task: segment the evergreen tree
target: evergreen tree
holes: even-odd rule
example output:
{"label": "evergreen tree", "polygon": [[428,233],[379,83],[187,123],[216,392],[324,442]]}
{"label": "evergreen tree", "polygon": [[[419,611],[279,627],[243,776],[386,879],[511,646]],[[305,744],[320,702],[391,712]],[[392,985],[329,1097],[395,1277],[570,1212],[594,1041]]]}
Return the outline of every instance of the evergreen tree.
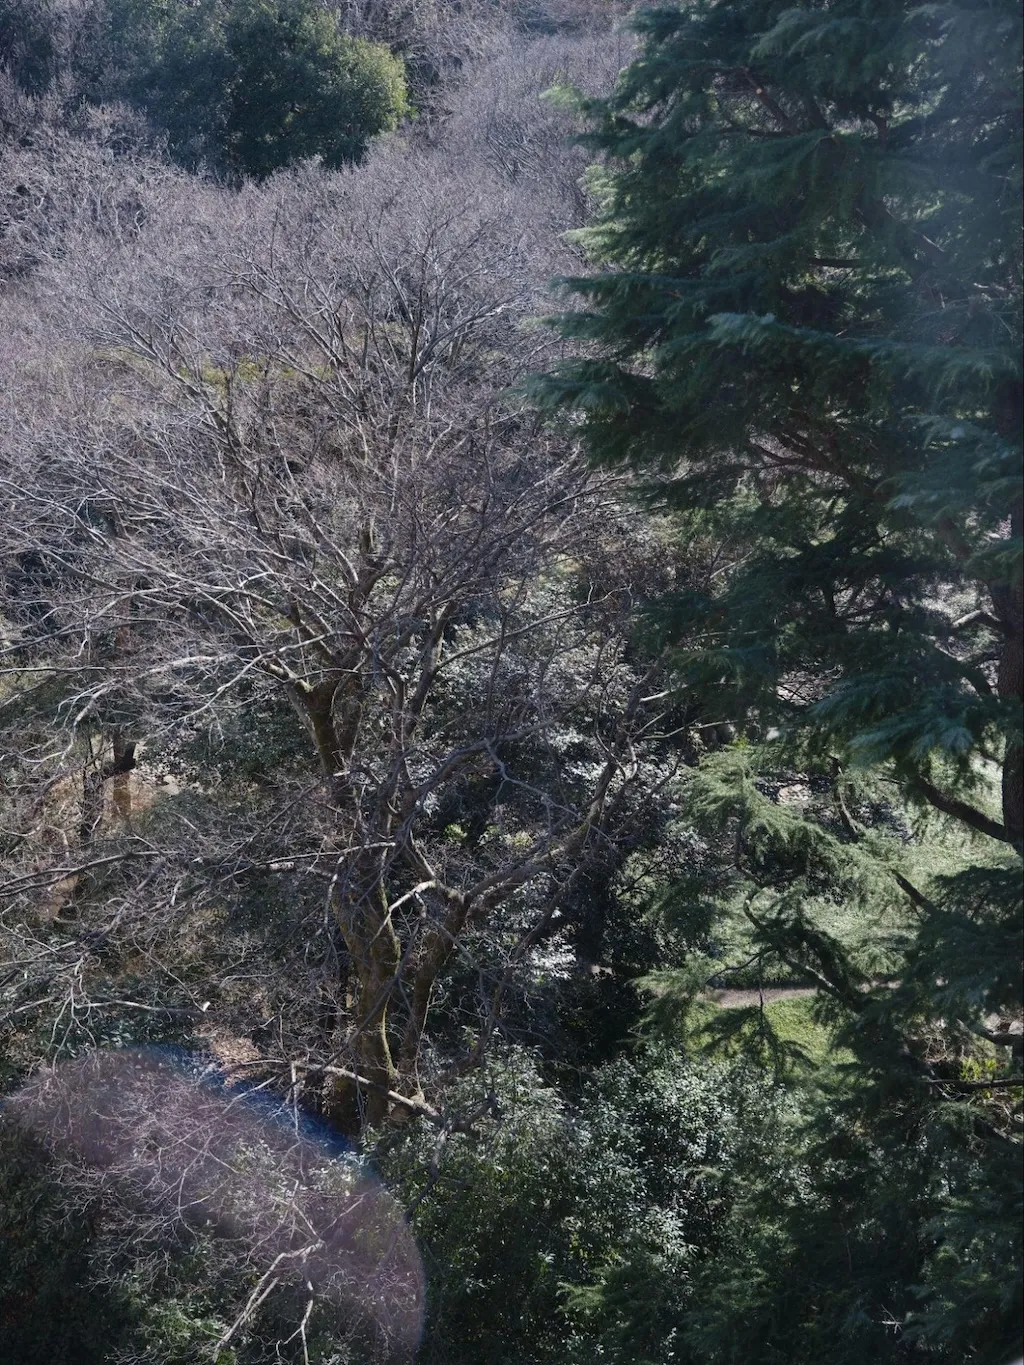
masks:
{"label": "evergreen tree", "polygon": [[[937,1359],[1003,1361],[1019,1343],[1019,1056],[1022,767],[1020,11],[1007,0],[963,0],[927,6],[882,0],[703,0],[639,16],[642,51],[609,100],[585,103],[604,166],[593,175],[598,221],[581,236],[599,271],[567,283],[580,305],[559,320],[578,357],[536,384],[546,402],[571,412],[596,460],[637,466],[653,499],[676,510],[683,536],[715,545],[704,583],[651,611],[677,652],[681,691],[694,717],[737,726],[739,745],[705,765],[690,789],[694,816],[729,836],[716,887],[744,922],[757,961],[819,985],[821,1010],[838,1023],[859,1064],[817,1111],[812,1197],[784,1219],[791,1260],[774,1249],[756,1277],[737,1275],[704,1346],[712,1359],[903,1359],[924,1343]],[[784,1329],[776,1309],[788,1275],[799,1303]],[[888,914],[884,943],[863,913],[871,906]],[[763,1017],[731,1018],[764,1042]],[[676,993],[685,1006],[700,976],[691,972]]]}
{"label": "evergreen tree", "polygon": [[140,109],[167,138],[168,150],[182,164],[193,167],[202,162],[221,163],[226,140],[226,125],[234,70],[225,35],[225,7],[221,0],[197,0],[194,4],[169,6],[149,0],[108,0],[109,35],[107,69],[98,80],[95,95],[120,98]]}
{"label": "evergreen tree", "polygon": [[261,178],[296,160],[318,157],[331,168],[361,159],[372,136],[393,130],[408,111],[403,63],[383,46],[346,35],[334,15],[311,0],[197,0],[193,3],[168,5],[158,0],[110,0],[111,68],[106,80],[107,92],[124,98],[143,109],[167,134],[171,153],[186,166],[205,160],[217,167]]}
{"label": "evergreen tree", "polygon": [[42,3],[28,3],[24,0],[0,0],[0,68],[5,68],[27,92],[36,95],[46,90],[52,77],[55,55],[54,16],[49,5]]}
{"label": "evergreen tree", "polygon": [[228,144],[232,160],[247,174],[262,176],[291,161],[318,156],[332,168],[361,158],[371,136],[394,129],[407,110],[403,65],[384,46],[345,36],[333,14],[305,0],[234,0],[226,26],[227,46],[234,65],[228,119]]}

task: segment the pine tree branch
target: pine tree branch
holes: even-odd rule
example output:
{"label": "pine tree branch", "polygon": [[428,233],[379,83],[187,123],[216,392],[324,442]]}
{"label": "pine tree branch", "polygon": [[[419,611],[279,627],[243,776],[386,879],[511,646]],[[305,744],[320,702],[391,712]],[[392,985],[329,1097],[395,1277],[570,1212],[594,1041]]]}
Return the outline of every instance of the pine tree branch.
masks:
{"label": "pine tree branch", "polygon": [[[837,759],[833,759],[834,773],[834,794],[841,822],[849,837],[855,842],[861,842],[866,834],[865,830],[854,818],[848,808],[843,795],[840,782],[842,771]],[[891,874],[898,885],[917,907],[926,912],[934,909],[930,900],[901,873],[891,868]]]}
{"label": "pine tree branch", "polygon": [[743,68],[742,72],[758,100],[767,111],[772,115],[787,134],[795,134],[800,130],[795,122],[772,97],[753,75],[749,68]]}
{"label": "pine tree branch", "polygon": [[1019,1052],[1024,1051],[1024,1033],[1008,1030],[998,1032],[981,1028],[971,1030],[976,1034],[996,1046],[1009,1047],[1013,1050]]}
{"label": "pine tree branch", "polygon": [[819,960],[816,968],[805,961],[787,952],[769,926],[755,915],[748,907],[744,907],[744,915],[780,960],[801,976],[810,981],[817,990],[836,999],[853,1013],[858,1015],[863,1012],[869,1002],[869,997],[861,993],[845,976],[841,970],[835,970],[838,964],[834,961],[828,962],[819,948],[805,942],[804,947]]}
{"label": "pine tree branch", "polygon": [[812,96],[805,94],[802,98],[803,106],[813,126],[821,131],[832,132],[831,126]]}
{"label": "pine tree branch", "polygon": [[912,782],[911,789],[926,799],[933,807],[950,816],[961,821],[977,831],[1005,843],[1013,843],[1011,834],[1002,823],[986,815],[966,802],[942,792],[926,779],[918,775]]}
{"label": "pine tree branch", "polygon": [[976,624],[984,624],[997,631],[1005,633],[1007,627],[991,613],[984,610],[975,610],[964,615],[952,622],[951,631],[958,631]]}
{"label": "pine tree branch", "polygon": [[934,907],[931,901],[921,892],[902,874],[894,870],[892,876],[902,890],[918,908],[924,911],[933,911]]}

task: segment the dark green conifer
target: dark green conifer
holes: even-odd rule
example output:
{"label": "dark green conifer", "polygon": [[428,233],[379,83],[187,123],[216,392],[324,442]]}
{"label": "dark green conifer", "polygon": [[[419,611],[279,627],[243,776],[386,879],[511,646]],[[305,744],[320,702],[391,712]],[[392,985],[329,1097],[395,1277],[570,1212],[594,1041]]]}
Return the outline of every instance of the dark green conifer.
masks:
{"label": "dark green conifer", "polygon": [[[717,884],[764,969],[785,969],[819,986],[821,1009],[839,1022],[858,1063],[816,1118],[815,1195],[787,1221],[791,1260],[778,1256],[742,1306],[727,1294],[708,1338],[709,1359],[738,1359],[754,1347],[735,1323],[753,1324],[764,1360],[903,1359],[924,1348],[936,1359],[1003,1361],[1016,1346],[1019,1321],[1019,1070],[1006,1024],[1020,1017],[1022,788],[1021,367],[1021,10],[1009,0],[967,0],[925,5],[895,0],[702,0],[640,15],[641,51],[609,100],[586,103],[602,165],[593,175],[598,221],[582,236],[597,271],[567,283],[579,306],[558,320],[577,357],[537,383],[543,400],[572,414],[595,460],[636,466],[656,501],[675,509],[682,535],[717,546],[704,581],[651,612],[677,652],[682,693],[701,720],[736,725],[740,744],[698,773],[690,795],[696,818],[729,836]],[[793,1326],[784,1330],[773,1317],[785,1277],[802,1286]]]}

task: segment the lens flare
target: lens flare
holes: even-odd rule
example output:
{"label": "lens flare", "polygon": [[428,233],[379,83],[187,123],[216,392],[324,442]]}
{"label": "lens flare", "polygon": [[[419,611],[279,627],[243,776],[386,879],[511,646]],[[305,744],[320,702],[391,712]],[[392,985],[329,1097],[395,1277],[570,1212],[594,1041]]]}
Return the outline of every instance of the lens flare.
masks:
{"label": "lens flare", "polygon": [[304,1131],[301,1123],[264,1112],[245,1094],[194,1076],[159,1050],[102,1051],[40,1072],[5,1104],[5,1111],[56,1154],[87,1166],[116,1194],[170,1221],[179,1221],[230,1244],[257,1276],[254,1289],[215,1349],[215,1354],[245,1329],[271,1294],[300,1291],[296,1302],[329,1310],[339,1338],[359,1337],[368,1359],[396,1365],[413,1360],[422,1329],[425,1276],[415,1242],[398,1203],[351,1154],[339,1154]]}

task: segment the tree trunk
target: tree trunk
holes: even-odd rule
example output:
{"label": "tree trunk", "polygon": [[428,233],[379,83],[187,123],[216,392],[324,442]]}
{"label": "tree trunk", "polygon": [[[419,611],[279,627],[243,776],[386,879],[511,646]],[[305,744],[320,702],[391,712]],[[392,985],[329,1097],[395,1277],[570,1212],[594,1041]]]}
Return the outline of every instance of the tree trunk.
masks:
{"label": "tree trunk", "polygon": [[391,922],[387,897],[377,868],[339,883],[333,897],[334,912],[348,950],[355,979],[349,1032],[345,1051],[354,1072],[368,1084],[338,1076],[332,1081],[328,1110],[333,1121],[346,1133],[354,1133],[367,1126],[375,1126],[387,1120],[390,1105],[386,1092],[397,1090],[398,1070],[393,1060],[388,1032],[389,1005],[398,980],[401,961],[401,946]]}
{"label": "tree trunk", "polygon": [[[1019,568],[1014,579],[1004,584],[992,585],[993,606],[1005,633],[998,666],[997,689],[999,696],[1013,705],[1018,716],[1024,699],[1024,583]],[[1010,734],[1004,758],[1002,781],[1002,818],[1010,840],[1020,851],[1024,838],[1024,751],[1019,738]],[[1019,540],[1024,528],[1024,515],[1018,505],[1011,517],[1011,535]]]}

